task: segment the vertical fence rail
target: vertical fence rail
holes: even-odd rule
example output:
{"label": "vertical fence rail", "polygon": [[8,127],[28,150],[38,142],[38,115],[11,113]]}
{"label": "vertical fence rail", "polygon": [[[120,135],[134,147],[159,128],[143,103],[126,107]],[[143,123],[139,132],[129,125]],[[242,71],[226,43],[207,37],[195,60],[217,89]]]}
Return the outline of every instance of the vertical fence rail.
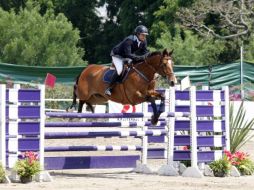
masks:
{"label": "vertical fence rail", "polygon": [[6,103],[5,98],[6,100],[6,86],[4,84],[0,84],[0,162],[2,163],[3,167],[6,167],[6,157],[5,159],[6,151],[6,143],[5,139],[6,133],[6,118],[5,120],[6,115],[5,113]]}
{"label": "vertical fence rail", "polygon": [[230,127],[229,120],[230,120],[229,116],[230,118],[229,113],[229,108],[230,104],[229,99],[229,87],[225,86],[227,87],[222,88],[224,89],[225,105],[225,131],[226,135],[225,133],[226,137],[226,149],[229,150],[230,150]]}
{"label": "vertical fence rail", "polygon": [[42,169],[44,169],[44,152],[45,136],[44,138],[45,130],[45,119],[46,121],[45,112],[45,85],[40,85],[40,116],[40,133],[39,138],[40,136],[39,148],[40,146],[39,154],[40,164]]}

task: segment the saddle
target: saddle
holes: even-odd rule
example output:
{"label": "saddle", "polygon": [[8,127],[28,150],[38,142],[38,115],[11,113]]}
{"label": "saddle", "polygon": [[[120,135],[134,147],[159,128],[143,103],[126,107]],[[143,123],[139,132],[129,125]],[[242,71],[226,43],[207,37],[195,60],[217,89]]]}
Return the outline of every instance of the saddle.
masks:
{"label": "saddle", "polygon": [[[127,78],[128,74],[132,67],[132,63],[131,59],[127,59],[129,58],[125,59],[124,58],[123,70],[121,74],[118,78],[116,82],[118,84],[120,84],[124,82]],[[105,72],[103,77],[103,81],[107,83],[110,83],[112,79],[113,74],[115,73],[113,72],[117,72],[113,64],[112,63],[111,67],[108,68]]]}

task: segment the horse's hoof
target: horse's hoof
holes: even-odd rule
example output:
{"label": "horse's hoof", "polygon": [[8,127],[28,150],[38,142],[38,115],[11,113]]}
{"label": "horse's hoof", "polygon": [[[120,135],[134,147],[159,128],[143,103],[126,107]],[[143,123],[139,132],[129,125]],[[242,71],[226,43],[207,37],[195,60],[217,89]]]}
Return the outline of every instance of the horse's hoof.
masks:
{"label": "horse's hoof", "polygon": [[76,110],[75,106],[71,106],[66,108],[66,112],[74,112]]}
{"label": "horse's hoof", "polygon": [[154,115],[153,115],[151,119],[151,123],[152,125],[156,125],[158,121],[158,117]]}
{"label": "horse's hoof", "polygon": [[72,108],[71,107],[67,107],[69,108],[66,108],[66,112],[72,112]]}

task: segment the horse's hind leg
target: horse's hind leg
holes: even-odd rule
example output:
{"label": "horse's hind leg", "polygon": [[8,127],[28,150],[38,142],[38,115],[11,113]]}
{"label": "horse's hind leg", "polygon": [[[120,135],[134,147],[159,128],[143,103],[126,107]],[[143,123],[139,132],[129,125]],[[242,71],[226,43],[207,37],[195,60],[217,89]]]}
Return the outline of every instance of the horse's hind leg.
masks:
{"label": "horse's hind leg", "polygon": [[90,103],[86,102],[86,103],[88,107],[91,111],[93,114],[94,112],[94,108]]}
{"label": "horse's hind leg", "polygon": [[89,103],[83,100],[80,100],[79,102],[78,113],[81,113],[82,111],[83,106],[86,102],[86,104],[91,111],[93,113],[94,113],[94,109],[92,105]]}
{"label": "horse's hind leg", "polygon": [[77,95],[76,97],[75,86],[73,92],[73,97],[72,104],[68,107],[66,109],[67,112],[72,109],[74,108],[76,111],[77,101],[76,102]]}
{"label": "horse's hind leg", "polygon": [[78,113],[82,113],[82,109],[85,102],[84,100],[79,100]]}

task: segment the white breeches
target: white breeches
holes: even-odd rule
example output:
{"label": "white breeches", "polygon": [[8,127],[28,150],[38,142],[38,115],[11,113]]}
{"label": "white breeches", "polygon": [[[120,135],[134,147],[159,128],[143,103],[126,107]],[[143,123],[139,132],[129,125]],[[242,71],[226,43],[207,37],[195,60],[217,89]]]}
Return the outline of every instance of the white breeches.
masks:
{"label": "white breeches", "polygon": [[112,61],[115,66],[118,76],[119,75],[122,73],[123,69],[123,60],[122,59],[118,57],[112,56]]}

